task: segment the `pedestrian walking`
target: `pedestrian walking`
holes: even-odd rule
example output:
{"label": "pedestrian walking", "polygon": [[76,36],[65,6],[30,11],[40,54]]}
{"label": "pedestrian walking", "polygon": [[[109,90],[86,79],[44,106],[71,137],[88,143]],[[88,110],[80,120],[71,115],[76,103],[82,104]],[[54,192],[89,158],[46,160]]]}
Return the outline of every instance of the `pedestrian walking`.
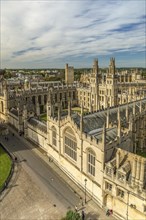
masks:
{"label": "pedestrian walking", "polygon": [[15,162],[17,162],[17,157],[15,157]]}
{"label": "pedestrian walking", "polygon": [[113,213],[113,210],[111,208],[110,210],[110,215],[114,214]]}
{"label": "pedestrian walking", "polygon": [[78,209],[77,206],[75,206],[75,210],[77,213]]}
{"label": "pedestrian walking", "polygon": [[83,209],[82,212],[82,220],[85,220],[85,214]]}
{"label": "pedestrian walking", "polygon": [[106,213],[106,216],[109,216],[110,214],[110,210],[108,209]]}

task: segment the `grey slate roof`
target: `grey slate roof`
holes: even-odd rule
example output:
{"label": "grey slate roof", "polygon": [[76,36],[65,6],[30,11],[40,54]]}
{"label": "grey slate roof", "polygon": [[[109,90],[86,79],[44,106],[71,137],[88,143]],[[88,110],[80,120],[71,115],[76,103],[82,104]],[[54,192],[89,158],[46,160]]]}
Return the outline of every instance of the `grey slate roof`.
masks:
{"label": "grey slate roof", "polygon": [[18,116],[18,110],[14,108],[13,108],[9,111],[16,116]]}
{"label": "grey slate roof", "polygon": [[30,118],[28,121],[30,124],[42,131],[46,133],[47,133],[47,125],[40,121],[34,118]]}
{"label": "grey slate roof", "polygon": [[[83,131],[88,134],[95,137],[96,139],[100,140],[102,135],[102,130],[103,126],[106,121],[107,114],[107,110],[101,110],[103,111],[99,111],[87,114],[83,116]],[[118,108],[116,107],[109,109],[109,123],[113,124],[111,125],[117,125],[118,121],[117,120],[117,116]],[[121,126],[126,128],[127,126],[128,128],[128,124],[126,120],[126,105],[121,105],[120,107],[119,105],[121,120]],[[117,128],[114,126],[114,127],[107,129],[106,130],[107,137],[106,137],[108,141],[113,140],[117,135]],[[76,124],[80,127],[80,117],[78,114],[74,114],[72,117]],[[129,103],[128,111],[128,115],[133,114],[133,103]],[[139,112],[140,101],[137,101],[136,104],[135,109],[136,107],[136,112]],[[144,107],[144,102],[146,105],[146,99],[143,99],[142,102],[142,107]]]}

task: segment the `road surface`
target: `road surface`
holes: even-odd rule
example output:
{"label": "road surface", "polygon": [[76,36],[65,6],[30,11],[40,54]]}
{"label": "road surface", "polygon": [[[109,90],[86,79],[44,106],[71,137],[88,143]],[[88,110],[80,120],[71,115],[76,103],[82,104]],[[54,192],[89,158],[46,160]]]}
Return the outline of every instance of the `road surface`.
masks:
{"label": "road surface", "polygon": [[42,192],[49,195],[55,206],[60,206],[64,209],[74,208],[80,202],[80,198],[74,193],[64,181],[64,180],[59,177],[50,166],[33,151],[28,147],[21,137],[19,138],[15,135],[13,136],[11,132],[8,136],[8,141],[4,139],[4,137],[1,138],[3,143],[5,143],[7,150],[15,156],[16,156],[18,160],[21,164],[24,169],[31,177],[39,187]]}

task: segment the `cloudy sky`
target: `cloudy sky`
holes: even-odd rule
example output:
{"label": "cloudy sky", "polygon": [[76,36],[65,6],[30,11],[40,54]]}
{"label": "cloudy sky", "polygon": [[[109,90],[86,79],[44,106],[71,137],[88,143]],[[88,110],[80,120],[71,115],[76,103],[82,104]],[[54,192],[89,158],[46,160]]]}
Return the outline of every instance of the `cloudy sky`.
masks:
{"label": "cloudy sky", "polygon": [[145,0],[60,0],[56,1],[52,0],[39,1],[35,0],[1,0],[1,25],[0,29],[1,37],[1,46],[0,68],[64,68],[66,62],[75,67],[91,67],[94,58],[99,58],[99,67],[105,67],[109,65],[109,57],[116,57],[116,66],[119,67],[126,66],[145,67],[146,31],[145,21],[146,17],[146,4]]}

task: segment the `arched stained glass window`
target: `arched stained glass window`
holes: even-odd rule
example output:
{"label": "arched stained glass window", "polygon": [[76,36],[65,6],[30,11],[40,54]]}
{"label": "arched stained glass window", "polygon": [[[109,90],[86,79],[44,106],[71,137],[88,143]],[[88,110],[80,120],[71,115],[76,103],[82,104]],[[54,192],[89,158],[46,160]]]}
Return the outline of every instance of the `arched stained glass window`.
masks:
{"label": "arched stained glass window", "polygon": [[2,100],[1,103],[1,111],[4,112],[4,106]]}
{"label": "arched stained glass window", "polygon": [[65,154],[66,154],[71,158],[76,161],[77,161],[77,143],[76,138],[74,134],[74,133],[71,128],[67,128],[69,129],[66,129],[64,136],[64,150]]}
{"label": "arched stained glass window", "polygon": [[94,151],[91,149],[90,148],[87,152],[87,169],[88,173],[92,175],[93,176],[95,176],[95,161],[96,157]]}
{"label": "arched stained glass window", "polygon": [[57,146],[57,132],[55,127],[53,125],[52,130],[52,145]]}

